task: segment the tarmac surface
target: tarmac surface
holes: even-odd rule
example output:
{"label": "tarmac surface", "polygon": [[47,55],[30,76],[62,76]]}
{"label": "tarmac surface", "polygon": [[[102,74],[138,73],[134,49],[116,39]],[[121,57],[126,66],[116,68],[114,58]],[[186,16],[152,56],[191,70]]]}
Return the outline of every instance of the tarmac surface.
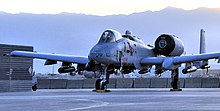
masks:
{"label": "tarmac surface", "polygon": [[131,88],[133,89],[111,89],[111,92],[103,93],[92,92],[92,89],[40,89],[35,92],[0,92],[0,111],[187,111],[220,111],[220,88],[187,88],[182,91],[178,92],[170,92],[168,88],[153,88],[137,89]]}

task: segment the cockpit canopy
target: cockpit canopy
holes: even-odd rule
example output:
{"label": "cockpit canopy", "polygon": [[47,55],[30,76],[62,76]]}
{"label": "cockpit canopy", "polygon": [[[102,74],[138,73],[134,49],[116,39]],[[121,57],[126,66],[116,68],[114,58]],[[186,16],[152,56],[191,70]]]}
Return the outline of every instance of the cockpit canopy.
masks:
{"label": "cockpit canopy", "polygon": [[114,42],[122,38],[121,34],[120,33],[116,31],[111,29],[108,29],[106,30],[102,33],[100,38],[98,42],[99,43],[105,43]]}

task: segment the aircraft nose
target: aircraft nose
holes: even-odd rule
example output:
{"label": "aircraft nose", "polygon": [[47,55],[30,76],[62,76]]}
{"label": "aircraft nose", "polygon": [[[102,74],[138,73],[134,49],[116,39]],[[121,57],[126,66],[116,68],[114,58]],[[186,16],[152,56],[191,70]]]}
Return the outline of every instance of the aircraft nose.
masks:
{"label": "aircraft nose", "polygon": [[94,58],[98,57],[98,54],[96,52],[92,52],[89,54],[89,58]]}
{"label": "aircraft nose", "polygon": [[96,60],[94,59],[98,58],[102,57],[103,54],[102,53],[92,52],[89,54],[89,59],[92,60]]}
{"label": "aircraft nose", "polygon": [[98,44],[94,46],[91,50],[88,57],[90,61],[91,60],[94,60],[98,62],[101,62],[102,63],[107,61],[107,59],[106,55],[109,49],[107,45],[105,44]]}

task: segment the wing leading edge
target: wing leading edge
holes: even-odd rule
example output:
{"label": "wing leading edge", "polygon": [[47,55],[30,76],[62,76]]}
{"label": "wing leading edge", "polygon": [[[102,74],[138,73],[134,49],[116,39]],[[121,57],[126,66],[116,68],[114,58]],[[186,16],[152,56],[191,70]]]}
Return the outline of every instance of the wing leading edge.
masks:
{"label": "wing leading edge", "polygon": [[33,52],[21,51],[13,51],[9,54],[12,56],[24,57],[35,58],[49,60],[51,60],[65,62],[75,63],[84,64],[88,63],[89,59],[88,61],[88,57],[79,56],[67,55],[56,54],[42,53]]}
{"label": "wing leading edge", "polygon": [[172,69],[177,68],[172,66],[179,65],[182,63],[189,63],[194,61],[198,61],[212,59],[218,59],[218,63],[220,63],[220,53],[209,53],[207,54],[203,54],[193,55],[185,56],[169,57],[147,57],[142,59],[140,63],[142,64],[140,65],[162,65],[163,68],[168,69]]}

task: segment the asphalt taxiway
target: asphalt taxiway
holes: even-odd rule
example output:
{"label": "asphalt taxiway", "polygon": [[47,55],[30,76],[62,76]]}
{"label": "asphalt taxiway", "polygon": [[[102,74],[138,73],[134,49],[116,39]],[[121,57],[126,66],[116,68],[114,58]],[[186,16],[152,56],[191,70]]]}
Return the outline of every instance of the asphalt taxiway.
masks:
{"label": "asphalt taxiway", "polygon": [[195,88],[191,89],[187,88],[182,91],[178,92],[170,92],[168,88],[159,89],[155,88],[147,88],[145,89],[111,89],[111,92],[103,93],[92,92],[92,89],[41,89],[35,92],[8,92],[0,93],[0,111],[174,111],[178,110],[183,111],[187,110],[192,111],[220,111],[220,88]]}

